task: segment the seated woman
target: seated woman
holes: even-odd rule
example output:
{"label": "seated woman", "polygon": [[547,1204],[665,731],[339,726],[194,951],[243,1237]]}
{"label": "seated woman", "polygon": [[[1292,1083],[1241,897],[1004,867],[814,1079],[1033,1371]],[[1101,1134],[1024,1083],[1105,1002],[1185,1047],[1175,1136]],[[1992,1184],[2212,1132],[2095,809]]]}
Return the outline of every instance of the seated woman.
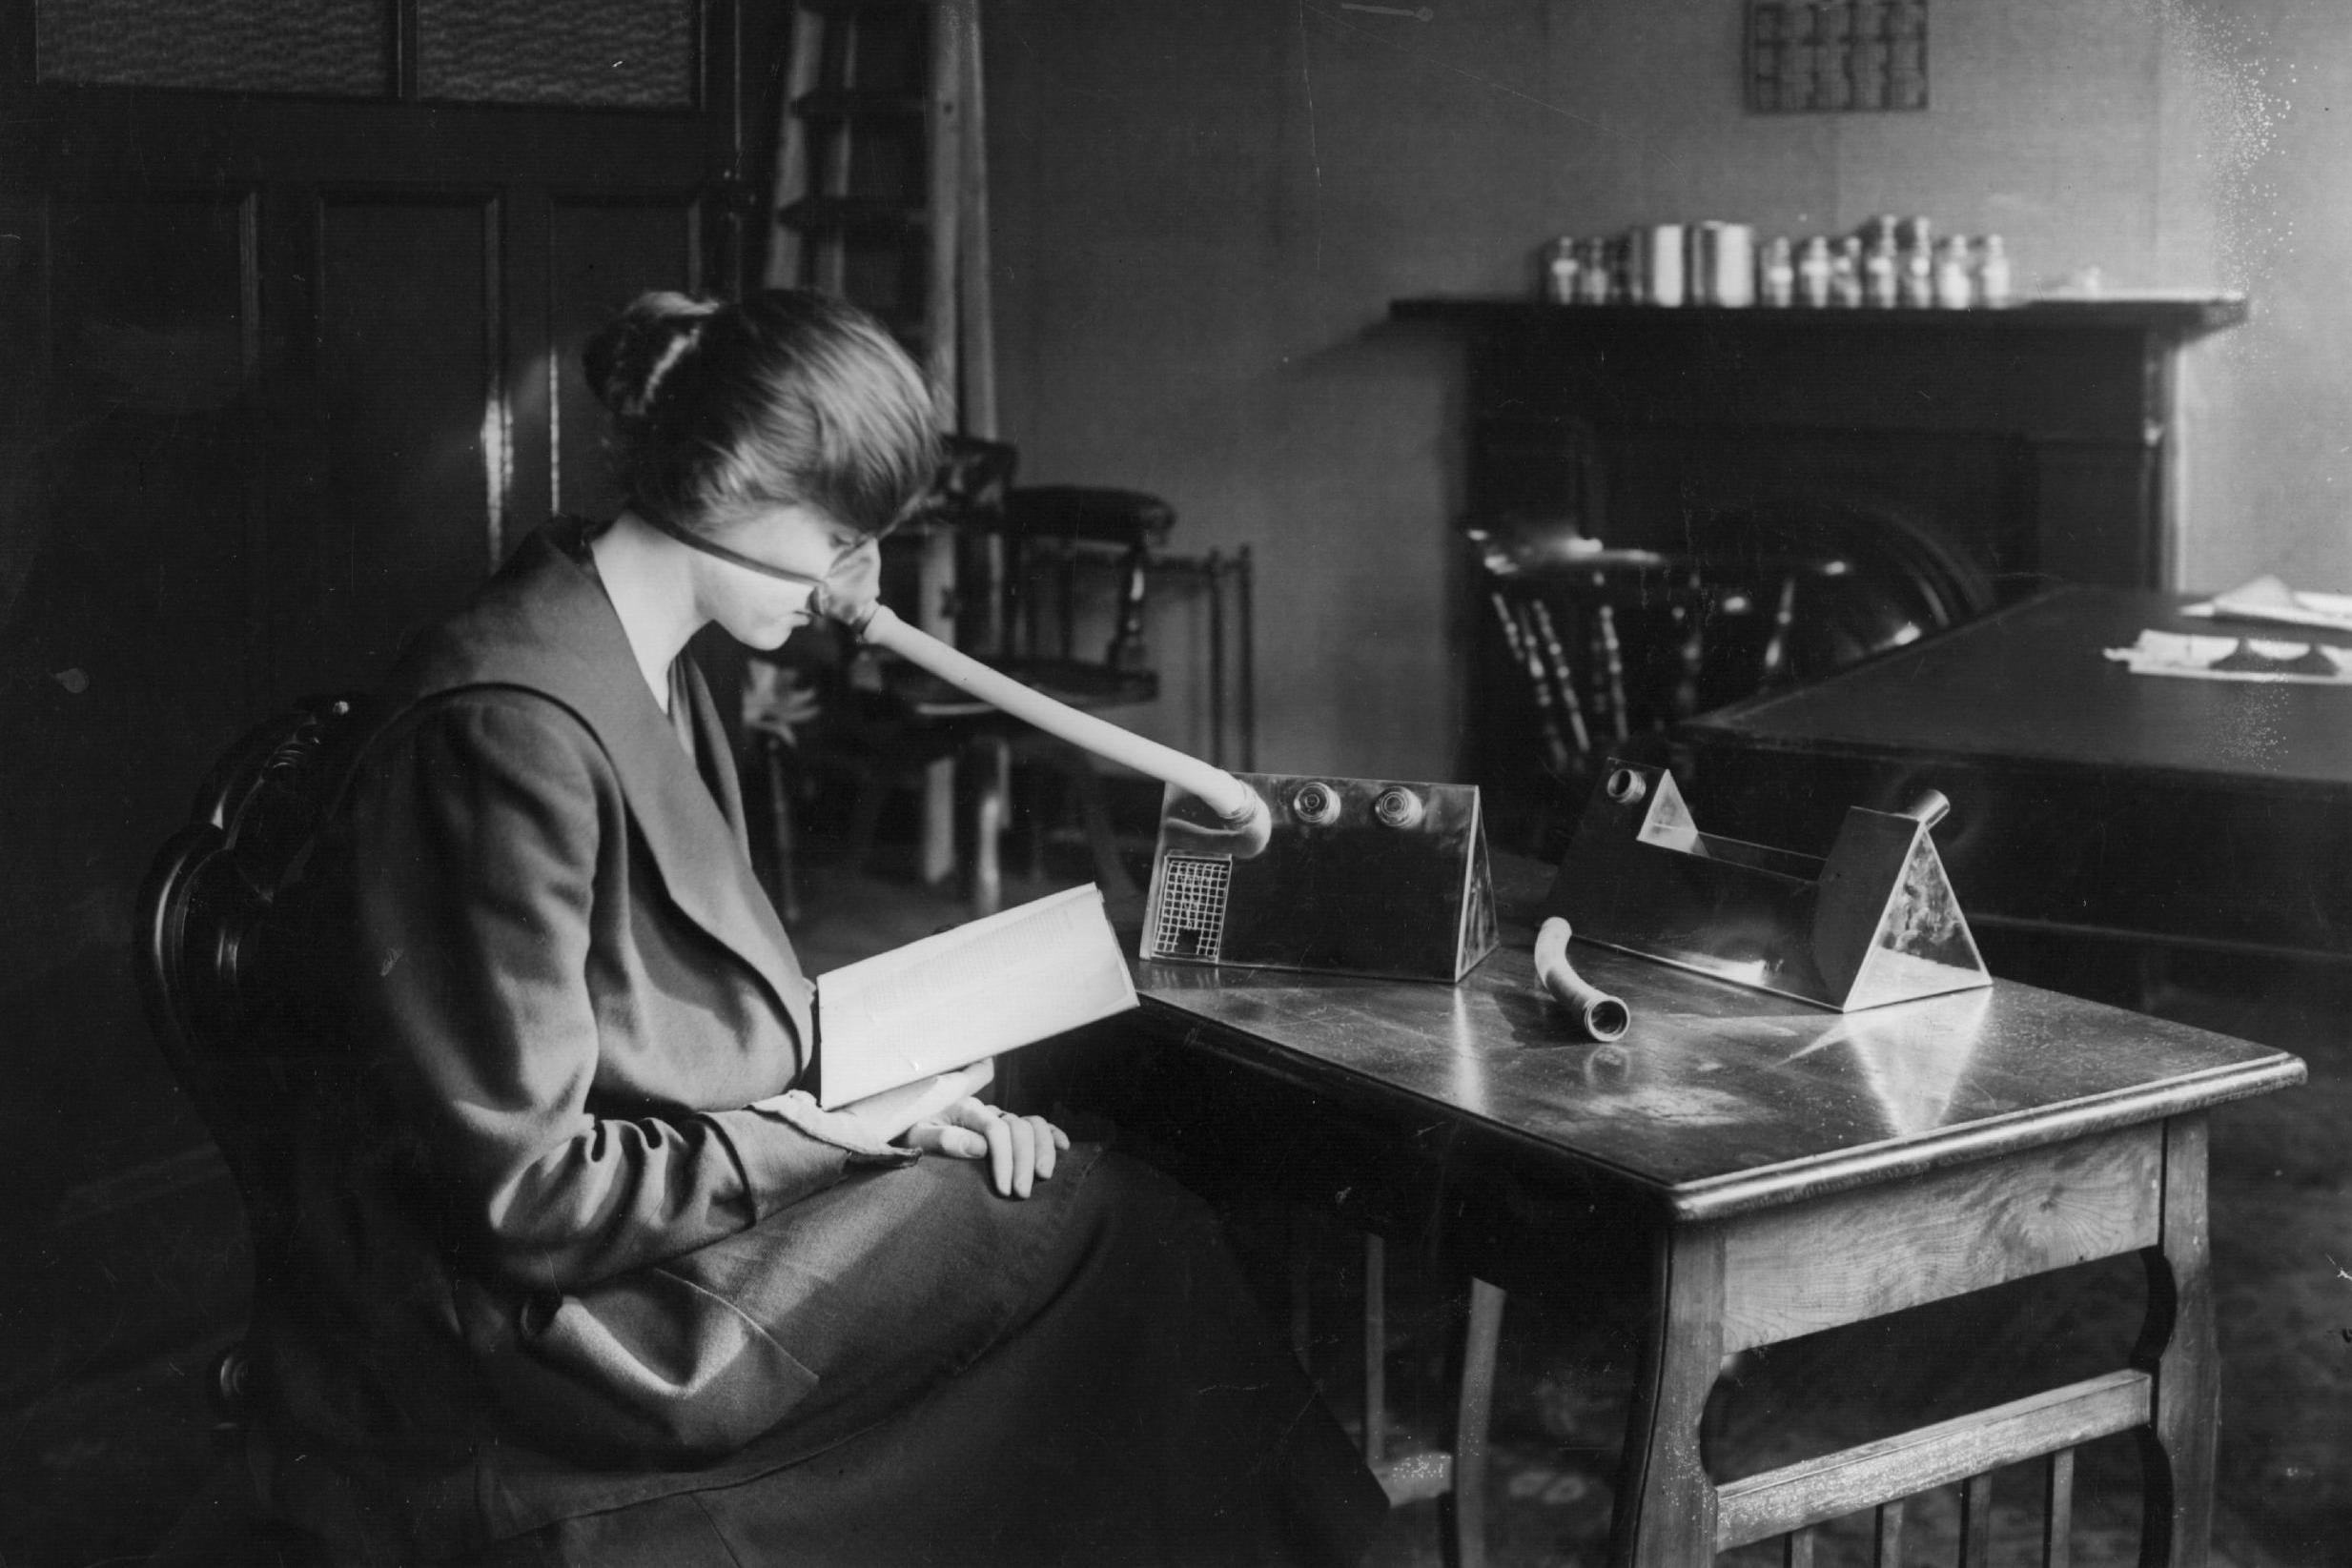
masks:
{"label": "seated woman", "polygon": [[1147,1169],[972,1100],[892,1140],[791,1088],[809,1064],[811,989],[751,871],[726,738],[684,644],[705,623],[770,649],[814,614],[858,607],[877,580],[876,540],[919,495],[935,461],[931,405],[914,367],[869,319],[820,295],[773,292],[732,305],[649,294],[588,345],[587,377],[611,412],[627,508],[603,525],[560,520],[530,538],[470,604],[414,642],[388,682],[389,718],[364,750],[320,871],[349,917],[349,1037],[317,1091],[290,1110],[304,1177],[297,1234],[264,1268],[253,1343],[270,1398],[253,1466],[268,1504],[353,1561],[734,1565],[1347,1562],[1361,1553],[1382,1497],[1251,1300],[1206,1209]]}

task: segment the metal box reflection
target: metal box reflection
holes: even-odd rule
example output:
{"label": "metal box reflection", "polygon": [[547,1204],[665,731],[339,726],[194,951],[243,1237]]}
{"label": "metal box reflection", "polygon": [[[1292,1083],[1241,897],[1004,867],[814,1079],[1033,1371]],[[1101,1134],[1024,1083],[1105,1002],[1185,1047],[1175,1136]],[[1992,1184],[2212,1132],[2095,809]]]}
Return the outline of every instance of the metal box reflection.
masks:
{"label": "metal box reflection", "polygon": [[1657,768],[1614,763],[1585,811],[1542,909],[1567,919],[1581,939],[1837,1010],[1851,1011],[1991,985],[1925,822],[1916,817],[1851,807],[1829,856],[1818,858],[1700,833],[1670,775]]}
{"label": "metal box reflection", "polygon": [[1194,834],[1217,826],[1213,812],[1196,798],[1172,786],[1166,792],[1139,953],[1145,959],[1455,982],[1494,949],[1498,937],[1479,791],[1462,784],[1243,773],[1237,775],[1269,805],[1273,824],[1265,851],[1238,860]]}

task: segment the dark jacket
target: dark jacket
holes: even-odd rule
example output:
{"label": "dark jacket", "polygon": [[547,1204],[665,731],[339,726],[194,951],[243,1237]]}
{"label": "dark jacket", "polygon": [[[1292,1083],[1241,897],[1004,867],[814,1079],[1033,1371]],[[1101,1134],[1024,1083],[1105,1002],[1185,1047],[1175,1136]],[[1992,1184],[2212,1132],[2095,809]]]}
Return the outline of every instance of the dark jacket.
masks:
{"label": "dark jacket", "polygon": [[775,1465],[790,1456],[745,1446],[789,1414],[815,1380],[768,1284],[760,1323],[731,1299],[724,1241],[863,1167],[909,1160],[796,1094],[776,1109],[745,1109],[787,1089],[807,1065],[811,990],[751,869],[727,743],[699,676],[686,680],[699,768],[643,681],[619,621],[577,541],[561,524],[531,537],[468,607],[415,643],[389,681],[390,721],[366,750],[324,874],[348,888],[350,1029],[334,1073],[299,1109],[304,1203],[291,1234],[263,1256],[255,1339],[273,1414],[256,1453],[258,1477],[279,1508],[350,1550],[382,1558],[441,1555],[543,1523]]}

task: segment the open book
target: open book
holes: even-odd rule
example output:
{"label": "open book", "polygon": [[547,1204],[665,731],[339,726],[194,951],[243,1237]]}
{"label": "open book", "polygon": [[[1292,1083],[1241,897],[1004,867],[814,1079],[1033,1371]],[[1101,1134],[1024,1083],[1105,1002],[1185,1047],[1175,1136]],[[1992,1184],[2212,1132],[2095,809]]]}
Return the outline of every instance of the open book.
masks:
{"label": "open book", "polygon": [[1136,1007],[1132,978],[1095,886],[1089,884],[992,915],[826,973],[816,981],[817,1051],[812,1093],[828,1110],[936,1076]]}

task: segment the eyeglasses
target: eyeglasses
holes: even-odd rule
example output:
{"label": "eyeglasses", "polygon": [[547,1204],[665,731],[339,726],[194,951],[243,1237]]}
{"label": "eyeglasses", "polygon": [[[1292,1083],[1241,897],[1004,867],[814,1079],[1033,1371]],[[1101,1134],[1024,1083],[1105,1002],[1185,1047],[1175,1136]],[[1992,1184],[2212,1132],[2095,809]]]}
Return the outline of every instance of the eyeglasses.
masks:
{"label": "eyeglasses", "polygon": [[834,571],[867,541],[861,540],[842,549],[824,576],[815,576],[758,560],[674,525],[667,519],[647,514],[640,514],[657,530],[691,548],[753,573],[816,589],[826,586]]}

